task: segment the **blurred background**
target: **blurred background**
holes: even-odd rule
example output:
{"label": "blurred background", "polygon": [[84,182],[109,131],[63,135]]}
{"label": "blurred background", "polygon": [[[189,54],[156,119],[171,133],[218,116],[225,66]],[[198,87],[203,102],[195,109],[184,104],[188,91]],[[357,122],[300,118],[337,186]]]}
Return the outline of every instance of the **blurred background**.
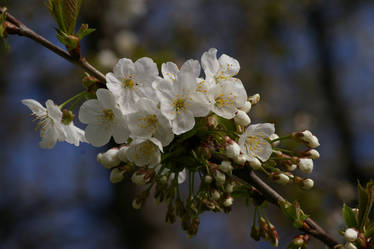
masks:
{"label": "blurred background", "polygon": [[[241,67],[239,77],[245,85],[249,95],[260,92],[262,100],[251,112],[252,122],[275,122],[278,135],[285,135],[296,130],[310,129],[319,137],[321,158],[316,161],[312,177],[316,182],[314,191],[305,193],[294,187],[275,187],[291,200],[300,200],[305,211],[339,239],[336,229],[344,227],[340,211],[343,203],[355,205],[355,186],[357,179],[364,183],[374,175],[374,5],[373,1],[333,0],[267,0],[261,1],[229,0],[84,0],[80,20],[98,29],[85,40],[82,47],[90,62],[105,72],[111,71],[118,58],[126,57],[135,60],[143,56],[150,56],[159,64],[171,60],[180,65],[188,58],[200,59],[202,53],[212,47],[239,60]],[[127,248],[131,249],[246,248],[273,248],[266,242],[255,242],[249,237],[252,209],[237,201],[230,215],[207,213],[202,215],[200,229],[196,238],[187,239],[179,224],[169,225],[164,224],[165,206],[155,206],[150,198],[144,209],[135,212],[131,207],[133,196],[141,190],[126,182],[114,185],[109,182],[109,172],[96,162],[96,154],[106,149],[83,145],[78,148],[64,143],[57,144],[53,150],[41,150],[38,144],[40,140],[28,108],[21,104],[21,99],[32,98],[43,103],[50,98],[60,103],[82,90],[82,71],[46,49],[23,37],[9,37],[11,52],[1,51],[0,62],[0,149],[0,249],[54,248],[59,249]],[[54,22],[44,5],[46,0],[0,0],[0,5],[7,6],[12,14],[36,31],[56,43]],[[267,212],[281,235],[280,248],[284,248],[297,233],[277,209],[269,207]],[[320,242],[312,240],[310,248],[323,248]]]}

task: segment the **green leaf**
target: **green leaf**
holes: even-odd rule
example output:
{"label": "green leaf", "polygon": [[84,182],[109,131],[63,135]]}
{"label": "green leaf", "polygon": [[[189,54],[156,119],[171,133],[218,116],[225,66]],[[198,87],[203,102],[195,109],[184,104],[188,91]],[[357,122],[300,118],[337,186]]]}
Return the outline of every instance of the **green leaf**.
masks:
{"label": "green leaf", "polygon": [[69,35],[74,34],[76,25],[76,23],[81,5],[82,4],[82,0],[49,0],[47,6],[51,14],[54,18],[58,26],[58,29],[63,32],[69,34]]}
{"label": "green leaf", "polygon": [[342,211],[346,226],[350,228],[351,227],[357,227],[356,215],[354,211],[349,207],[345,204],[344,203]]}
{"label": "green leaf", "polygon": [[358,225],[361,232],[368,220],[368,218],[373,202],[374,181],[373,180],[369,182],[368,182],[365,188],[364,189],[360,183],[358,183],[359,197],[359,204]]}
{"label": "green leaf", "polygon": [[374,224],[372,224],[366,231],[364,235],[365,235],[366,238],[369,238],[373,236],[374,232]]}
{"label": "green leaf", "polygon": [[79,39],[80,40],[81,40],[86,36],[90,34],[96,30],[93,28],[88,28],[88,24],[82,24],[79,30],[76,35]]}
{"label": "green leaf", "polygon": [[279,202],[279,204],[283,212],[292,222],[293,226],[299,229],[303,227],[304,222],[308,217],[308,215],[304,214],[303,210],[302,210],[297,202],[293,203],[295,204],[290,204],[292,203],[285,201],[287,202]]}

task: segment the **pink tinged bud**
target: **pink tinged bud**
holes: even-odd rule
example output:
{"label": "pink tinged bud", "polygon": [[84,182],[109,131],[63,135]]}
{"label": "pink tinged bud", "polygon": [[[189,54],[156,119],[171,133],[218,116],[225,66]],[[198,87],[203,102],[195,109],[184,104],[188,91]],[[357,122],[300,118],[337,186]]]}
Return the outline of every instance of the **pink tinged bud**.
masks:
{"label": "pink tinged bud", "polygon": [[[269,137],[270,140],[274,140],[279,138],[279,136],[278,135],[274,133],[275,134],[271,134]],[[278,146],[280,143],[279,139],[278,141],[276,141],[272,143],[274,146]]]}
{"label": "pink tinged bud", "polygon": [[222,161],[220,165],[218,167],[220,170],[226,173],[231,173],[233,169],[233,168],[230,161]]}
{"label": "pink tinged bud", "polygon": [[98,155],[97,159],[104,167],[109,169],[118,166],[120,163],[120,161],[118,157],[118,148],[114,148],[110,149],[106,152],[101,154],[101,156]]}
{"label": "pink tinged bud", "polygon": [[253,105],[257,104],[260,100],[260,93],[259,95],[258,93],[254,95],[249,97],[248,100],[252,105]]}
{"label": "pink tinged bud", "polygon": [[120,148],[118,152],[118,158],[123,162],[127,163],[128,161],[127,155],[127,151],[129,147],[127,146],[124,146],[120,147]]}
{"label": "pink tinged bud", "polygon": [[314,185],[314,181],[312,179],[308,178],[306,179],[304,179],[300,184],[301,188],[304,190],[310,190]]}
{"label": "pink tinged bud", "polygon": [[305,173],[311,173],[313,170],[313,163],[312,159],[308,158],[301,158],[298,163],[299,169]]}
{"label": "pink tinged bud", "polygon": [[236,157],[233,159],[235,163],[239,164],[240,165],[244,165],[247,160],[247,157],[245,155],[241,154],[240,155]]}
{"label": "pink tinged bud", "polygon": [[235,117],[234,118],[235,123],[241,126],[248,126],[251,122],[251,120],[247,114],[247,113],[241,110],[238,110],[236,113]]}
{"label": "pink tinged bud", "polygon": [[215,200],[219,200],[221,196],[220,193],[216,190],[215,189],[212,193],[212,199]]}
{"label": "pink tinged bud", "polygon": [[346,249],[357,249],[357,247],[351,242],[347,242],[344,247]]}
{"label": "pink tinged bud", "polygon": [[204,178],[205,183],[209,183],[208,184],[212,182],[213,180],[213,179],[210,175],[206,175]]}
{"label": "pink tinged bud", "polygon": [[239,107],[238,109],[245,112],[246,113],[247,113],[251,110],[252,104],[248,101],[246,101],[243,106]]}
{"label": "pink tinged bud", "polygon": [[307,151],[307,153],[306,153],[308,157],[314,160],[319,158],[320,156],[320,155],[318,151],[314,149],[310,149],[312,150]]}
{"label": "pink tinged bud", "polygon": [[232,144],[228,144],[226,147],[226,156],[229,158],[234,158],[239,156],[240,154],[240,147],[237,143],[233,141],[233,143]]}
{"label": "pink tinged bud", "polygon": [[256,170],[260,169],[262,164],[261,163],[259,159],[255,158],[249,158],[248,160],[249,164],[252,169]]}
{"label": "pink tinged bud", "polygon": [[358,231],[356,231],[356,230],[352,228],[349,228],[345,230],[344,236],[347,241],[353,242],[357,240],[358,236]]}
{"label": "pink tinged bud", "polygon": [[117,183],[121,182],[124,178],[123,172],[124,173],[120,168],[115,168],[111,171],[110,176],[110,181],[113,183]]}
{"label": "pink tinged bud", "polygon": [[223,204],[225,207],[231,207],[233,204],[234,199],[230,196],[226,198]]}

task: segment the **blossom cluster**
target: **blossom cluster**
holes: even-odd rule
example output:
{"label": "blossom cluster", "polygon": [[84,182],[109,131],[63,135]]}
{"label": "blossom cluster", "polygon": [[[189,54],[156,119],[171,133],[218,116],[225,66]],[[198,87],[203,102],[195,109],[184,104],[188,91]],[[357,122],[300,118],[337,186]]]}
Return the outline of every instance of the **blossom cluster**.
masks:
{"label": "blossom cluster", "polygon": [[[106,75],[106,88],[98,88],[91,97],[87,92],[78,95],[59,106],[48,100],[45,108],[34,100],[23,100],[38,120],[42,138],[41,147],[50,149],[59,141],[65,141],[78,146],[80,142],[86,142],[96,147],[105,146],[112,138],[117,145],[97,155],[98,163],[111,170],[110,179],[113,183],[121,182],[127,175],[134,184],[149,186],[133,202],[133,208],[141,208],[154,186],[154,198],[157,203],[167,203],[166,223],[174,223],[177,217],[181,218],[182,227],[191,237],[197,233],[200,214],[205,211],[230,212],[235,196],[258,198],[258,191],[253,187],[244,186],[233,173],[239,169],[258,170],[265,172],[269,179],[280,184],[296,183],[301,189],[308,190],[314,186],[313,179],[296,176],[292,173],[296,168],[305,173],[311,173],[313,169],[313,161],[320,156],[315,148],[319,146],[318,138],[309,131],[297,132],[280,138],[275,132],[274,124],[266,123],[252,124],[248,113],[260,100],[259,93],[248,97],[242,82],[237,76],[241,66],[237,60],[225,54],[217,58],[217,50],[212,48],[202,54],[200,62],[192,59],[186,61],[180,68],[172,62],[162,63],[160,76],[157,66],[151,58],[143,57],[134,62],[126,58],[120,59],[111,72]],[[80,107],[78,115],[80,122],[87,125],[84,131],[73,124],[74,115],[71,110],[61,110],[67,103],[80,101],[83,97],[87,98]],[[263,228],[262,237],[277,246],[279,237],[273,225],[260,219],[259,223]],[[300,152],[279,148],[279,143],[287,139],[306,145],[307,150]],[[178,185],[188,180],[189,193],[187,197],[180,193]],[[204,77],[200,76],[203,69]]]}

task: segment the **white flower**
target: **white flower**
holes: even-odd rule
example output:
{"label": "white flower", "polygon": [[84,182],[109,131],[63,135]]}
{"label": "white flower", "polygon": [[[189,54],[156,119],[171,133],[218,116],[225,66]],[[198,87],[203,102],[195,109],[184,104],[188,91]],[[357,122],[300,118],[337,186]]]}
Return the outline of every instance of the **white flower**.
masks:
{"label": "white flower", "polygon": [[240,136],[239,141],[239,145],[243,154],[247,156],[250,159],[257,158],[264,162],[268,160],[272,153],[272,147],[268,141],[269,137],[275,132],[274,124],[266,123],[258,124],[248,126],[244,133]]}
{"label": "white flower", "polygon": [[220,170],[226,173],[230,173],[233,169],[233,168],[230,161],[222,161],[220,165],[218,167]]}
{"label": "white flower", "polygon": [[304,179],[301,183],[301,188],[305,190],[307,190],[311,189],[314,185],[314,181],[312,179],[308,178],[306,179]]}
{"label": "white flower", "polygon": [[217,83],[223,80],[233,82],[239,82],[241,83],[239,79],[233,78],[239,72],[240,68],[239,62],[235,59],[223,53],[218,60],[217,57],[217,49],[212,48],[205,52],[204,52],[201,58],[201,63],[204,70],[206,76],[206,80],[212,80]]}
{"label": "white flower", "polygon": [[346,240],[352,242],[356,241],[358,237],[358,233],[357,230],[356,230],[352,228],[349,228],[345,230],[344,236]]}
{"label": "white flower", "polygon": [[160,163],[161,159],[161,155],[160,151],[164,151],[162,147],[161,142],[154,138],[139,138],[133,141],[132,141],[126,153],[127,155],[127,159],[131,162],[135,163],[138,166],[144,166],[148,165],[152,167]]}
{"label": "white flower", "polygon": [[97,147],[102,146],[109,142],[112,135],[116,143],[120,144],[126,142],[129,136],[129,132],[126,123],[126,117],[122,113],[119,108],[112,93],[106,89],[101,88],[96,91],[97,99],[91,99],[84,102],[80,108],[79,115],[79,120],[83,123],[88,124],[85,131],[86,138],[92,145]]}
{"label": "white flower", "polygon": [[163,63],[161,67],[161,71],[164,79],[166,79],[172,82],[177,78],[177,74],[180,72],[185,73],[189,73],[198,78],[200,74],[201,69],[200,67],[200,63],[196,60],[189,59],[182,66],[180,70],[179,70],[177,65],[172,62]]}
{"label": "white flower", "polygon": [[238,110],[236,113],[236,114],[234,118],[235,123],[242,126],[246,127],[247,126],[251,123],[251,120],[247,114],[247,113],[241,110]]}
{"label": "white flower", "polygon": [[233,205],[233,203],[234,199],[230,196],[228,196],[223,203],[223,204],[225,207],[229,207]]}
{"label": "white flower", "polygon": [[195,123],[194,117],[199,117],[206,116],[210,110],[210,105],[204,94],[196,91],[197,81],[195,74],[183,72],[179,72],[174,82],[167,80],[160,80],[155,85],[157,91],[157,95],[160,101],[161,107],[160,105],[161,112],[167,119],[171,121],[172,130],[177,135],[184,133],[190,130],[194,127]]}
{"label": "white flower", "polygon": [[311,173],[313,169],[313,160],[309,158],[301,158],[298,163],[299,169],[305,173]]}
{"label": "white flower", "polygon": [[119,101],[119,103],[124,114],[130,113],[134,111],[135,103],[142,97],[153,99],[155,99],[155,92],[152,86],[152,82],[158,78],[158,71],[157,66],[149,57],[144,57],[139,59],[134,63],[129,59],[124,58],[119,60],[113,69],[113,73],[109,73],[106,75],[107,87],[115,96]]}
{"label": "white flower", "polygon": [[223,118],[230,119],[234,118],[235,114],[238,110],[239,107],[244,105],[247,99],[247,95],[245,90],[242,84],[230,84],[218,84],[214,86],[209,89],[207,95],[210,102],[212,106],[212,111]]}
{"label": "white flower", "polygon": [[215,189],[214,189],[211,194],[212,195],[212,199],[215,200],[219,200],[221,196],[219,192]]}
{"label": "white flower", "polygon": [[40,128],[40,135],[42,139],[40,143],[40,147],[50,149],[54,147],[57,141],[65,141],[78,147],[80,142],[85,142],[84,133],[80,128],[76,127],[72,121],[65,124],[62,122],[63,114],[57,105],[56,106],[52,100],[46,100],[46,108],[44,107],[38,102],[32,99],[26,99],[21,101],[32,111],[32,114],[38,121],[37,129]]}
{"label": "white flower", "polygon": [[135,112],[128,114],[128,127],[131,133],[131,136],[135,138],[138,137],[155,137],[161,142],[163,146],[167,146],[173,139],[174,135],[169,122],[161,113],[161,112],[157,107],[157,103],[150,99],[142,98],[137,102],[135,108]]}

